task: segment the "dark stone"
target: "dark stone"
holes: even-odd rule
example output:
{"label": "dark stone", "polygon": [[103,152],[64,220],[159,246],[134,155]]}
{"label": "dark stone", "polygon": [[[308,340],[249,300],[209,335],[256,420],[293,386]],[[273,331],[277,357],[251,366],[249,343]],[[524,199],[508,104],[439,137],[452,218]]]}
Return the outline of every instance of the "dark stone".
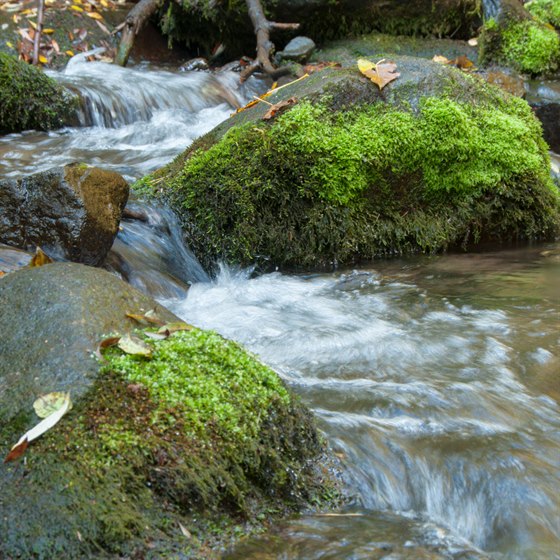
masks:
{"label": "dark stone", "polygon": [[560,80],[548,80],[546,81],[538,81],[530,83],[528,87],[528,100],[542,124],[544,137],[552,150],[557,153],[560,153]]}
{"label": "dark stone", "polygon": [[94,382],[100,365],[93,353],[101,340],[111,333],[129,331],[138,326],[133,320],[126,317],[126,313],[141,314],[155,308],[158,316],[165,321],[178,321],[173,314],[139,291],[106,271],[72,263],[54,263],[45,266],[17,271],[0,279],[0,301],[3,307],[0,325],[0,419],[3,423],[23,410],[30,410],[33,402],[39,395],[54,391],[71,391],[73,398],[81,396]]}
{"label": "dark stone", "polygon": [[116,236],[123,209],[128,197],[128,184],[118,173],[75,164],[39,173],[19,180],[0,180],[0,242],[27,250],[34,250],[38,245],[53,258],[73,261],[91,265],[98,265],[102,263]]}
{"label": "dark stone", "polygon": [[179,71],[205,71],[209,70],[209,66],[207,60],[201,57],[197,57],[199,58],[194,58],[189,60],[180,66]]}
{"label": "dark stone", "polygon": [[305,62],[312,54],[316,47],[315,42],[308,37],[298,36],[291,40],[286,46],[283,51],[277,53],[278,60],[292,60],[298,62]]}

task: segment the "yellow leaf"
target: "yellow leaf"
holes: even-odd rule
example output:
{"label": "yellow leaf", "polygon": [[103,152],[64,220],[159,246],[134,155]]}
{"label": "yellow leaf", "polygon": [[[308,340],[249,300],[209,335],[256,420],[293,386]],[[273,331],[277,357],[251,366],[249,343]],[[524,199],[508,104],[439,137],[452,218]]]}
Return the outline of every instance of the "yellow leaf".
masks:
{"label": "yellow leaf", "polygon": [[43,35],[44,34],[50,34],[54,33],[55,30],[51,28],[46,28],[42,30]]}
{"label": "yellow leaf", "polygon": [[6,41],[6,45],[9,47],[13,49],[14,48],[13,44],[9,41]]}
{"label": "yellow leaf", "polygon": [[167,333],[171,334],[175,332],[182,331],[189,331],[193,329],[193,326],[187,323],[183,322],[172,322],[174,323],[169,323],[163,326],[157,331],[159,334],[163,334]]}
{"label": "yellow leaf", "polygon": [[103,17],[97,12],[87,12],[86,15],[91,18],[97,20],[103,20]]}
{"label": "yellow leaf", "polygon": [[[52,392],[37,398],[33,404],[33,407],[38,417],[45,418],[62,408],[66,404],[66,400],[70,398],[69,393],[63,392]],[[71,401],[68,409],[72,407]]]}
{"label": "yellow leaf", "polygon": [[400,76],[400,73],[396,72],[396,64],[382,60],[375,64],[365,59],[358,59],[357,64],[361,73],[367,77],[382,90],[386,85]]}
{"label": "yellow leaf", "polygon": [[74,52],[71,50],[66,50],[65,53],[66,54],[71,57],[75,56],[74,55]]}
{"label": "yellow leaf", "polygon": [[39,62],[42,64],[46,64],[48,63],[48,59],[43,55],[39,55]]}
{"label": "yellow leaf", "polygon": [[73,5],[69,7],[71,9],[78,12],[82,12],[84,11],[82,7],[75,5]]}
{"label": "yellow leaf", "polygon": [[449,64],[453,61],[450,60],[446,57],[442,55],[435,55],[432,59],[432,61],[442,64]]}
{"label": "yellow leaf", "polygon": [[37,28],[37,24],[34,22],[30,20],[28,22],[31,27],[36,30]]}
{"label": "yellow leaf", "polygon": [[[38,267],[54,262],[48,255],[43,252],[41,248],[37,247],[35,254],[29,263],[29,267]],[[39,59],[42,63],[47,62],[46,58],[44,56],[40,55]]]}

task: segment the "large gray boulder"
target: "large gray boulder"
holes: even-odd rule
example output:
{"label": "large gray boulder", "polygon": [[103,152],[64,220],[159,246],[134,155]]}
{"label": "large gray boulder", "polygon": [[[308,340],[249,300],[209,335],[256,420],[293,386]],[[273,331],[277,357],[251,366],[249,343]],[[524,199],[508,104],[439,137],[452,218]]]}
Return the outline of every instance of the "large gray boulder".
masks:
{"label": "large gray boulder", "polygon": [[178,320],[175,316],[152,299],[110,273],[103,270],[71,263],[55,263],[36,268],[24,269],[9,274],[0,280],[0,300],[3,310],[0,325],[0,421],[4,422],[24,409],[28,410],[37,396],[52,391],[71,391],[76,398],[85,392],[95,380],[99,369],[99,364],[94,354],[100,340],[109,333],[128,331],[136,327],[135,321],[126,317],[126,313],[141,314],[155,308],[159,316],[166,321]]}
{"label": "large gray boulder", "polygon": [[52,257],[92,265],[100,265],[108,252],[118,231],[120,219],[128,197],[128,184],[119,174],[82,164],[72,164],[16,180],[0,180],[0,242],[27,250],[34,250],[38,245]]}

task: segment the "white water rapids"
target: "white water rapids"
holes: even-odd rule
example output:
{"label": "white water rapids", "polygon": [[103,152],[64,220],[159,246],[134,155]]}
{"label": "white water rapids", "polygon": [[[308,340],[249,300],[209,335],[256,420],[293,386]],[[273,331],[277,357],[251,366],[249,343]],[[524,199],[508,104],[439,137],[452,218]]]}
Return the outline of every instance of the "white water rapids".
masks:
{"label": "white water rapids", "polygon": [[[158,297],[188,321],[241,342],[274,368],[314,411],[327,438],[343,463],[345,484],[354,498],[348,508],[332,516],[307,515],[280,525],[264,536],[249,540],[225,556],[231,560],[477,559],[546,560],[560,558],[560,300],[560,245],[467,255],[454,255],[383,262],[359,270],[315,275],[252,274],[225,268],[210,282],[181,241],[176,222],[163,210],[147,209],[148,221],[125,220],[114,250],[130,282]],[[77,160],[117,170],[132,180],[166,163],[201,134],[211,129],[262,87],[254,81],[240,88],[234,74],[178,73],[144,68],[122,69],[100,63],[78,63],[56,78],[81,94],[81,126],[55,132],[14,134],[0,138],[0,174],[9,178]],[[185,281],[194,283],[187,293]]]}

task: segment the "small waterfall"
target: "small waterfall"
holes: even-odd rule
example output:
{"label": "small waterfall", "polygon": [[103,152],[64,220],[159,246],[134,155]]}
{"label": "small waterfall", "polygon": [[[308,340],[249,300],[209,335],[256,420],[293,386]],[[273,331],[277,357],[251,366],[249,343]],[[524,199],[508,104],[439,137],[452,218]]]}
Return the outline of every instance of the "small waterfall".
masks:
{"label": "small waterfall", "polygon": [[176,113],[194,113],[208,107],[226,103],[232,107],[240,107],[243,102],[243,95],[239,85],[239,76],[231,72],[214,74],[206,72],[174,73],[160,70],[147,72],[139,69],[124,68],[108,63],[79,61],[68,65],[64,72],[55,76],[60,83],[75,92],[79,96],[81,103],[79,114],[80,125],[117,128],[140,121],[149,122],[158,111],[172,111]]}
{"label": "small waterfall", "polygon": [[121,224],[121,229],[108,256],[106,263],[107,269],[118,274],[129,283],[158,299],[185,298],[190,284],[196,282],[208,282],[210,279],[192,252],[183,242],[181,230],[176,217],[170,210],[159,206],[153,206],[137,201],[128,202]]}

